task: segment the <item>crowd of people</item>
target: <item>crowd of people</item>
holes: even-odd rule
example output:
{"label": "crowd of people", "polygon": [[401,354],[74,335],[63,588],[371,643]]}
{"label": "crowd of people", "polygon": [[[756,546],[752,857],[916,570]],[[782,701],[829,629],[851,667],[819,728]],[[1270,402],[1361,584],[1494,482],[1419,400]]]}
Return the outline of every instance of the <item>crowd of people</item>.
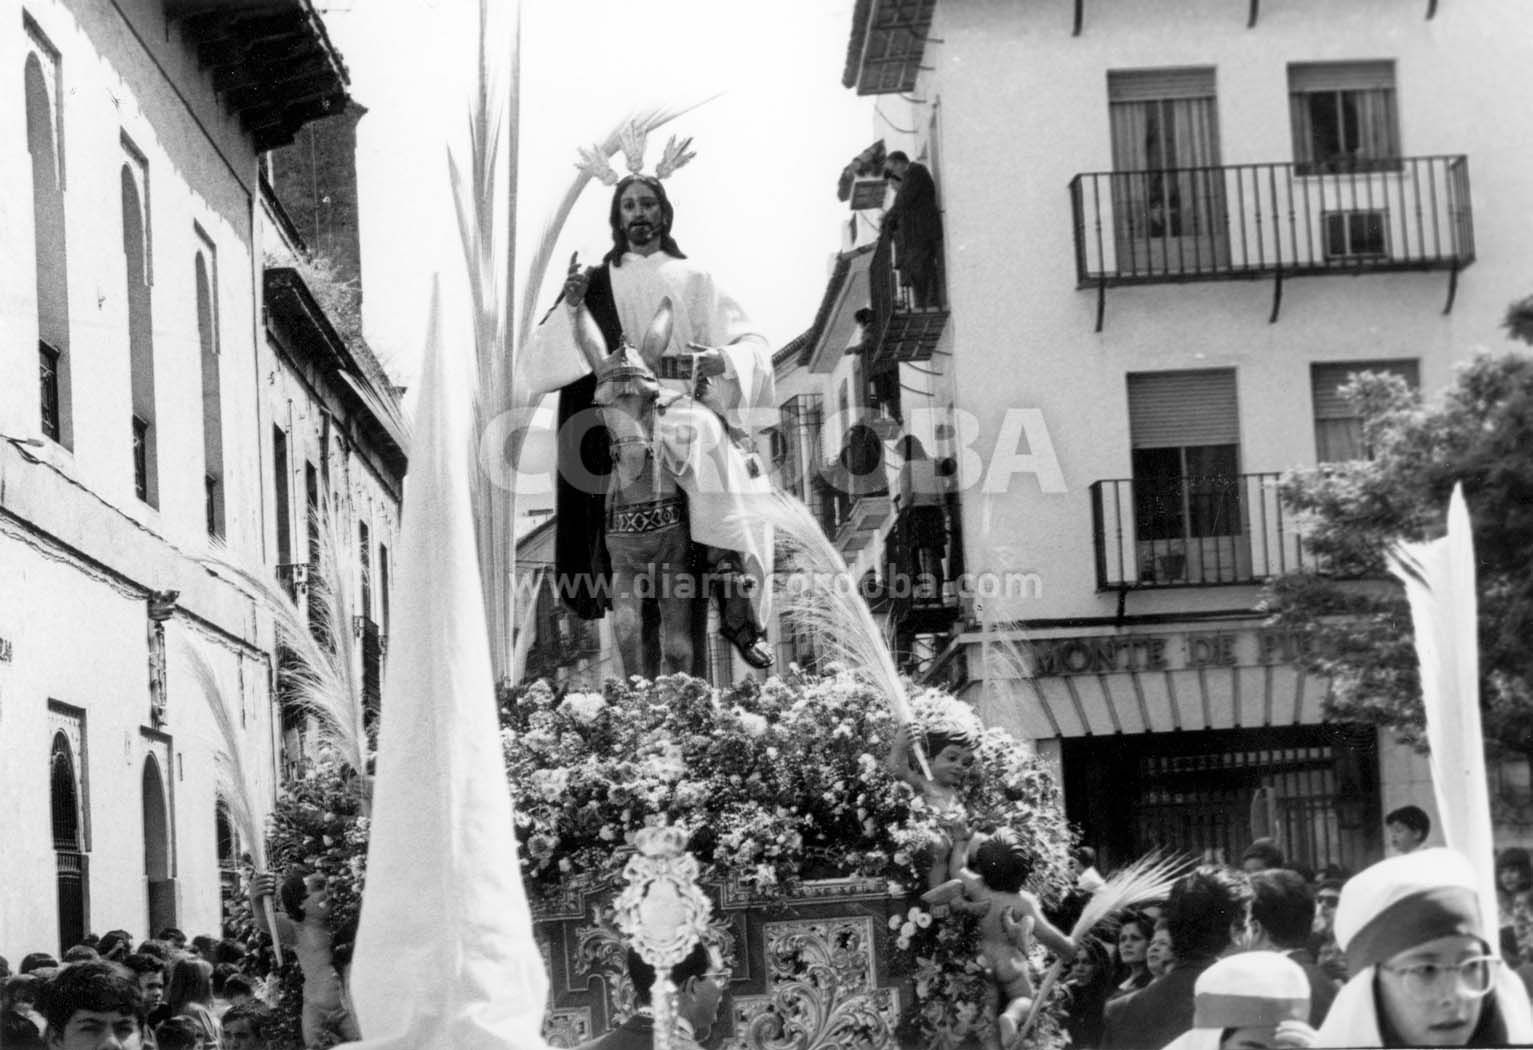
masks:
{"label": "crowd of people", "polygon": [[[1475,874],[1466,858],[1447,849],[1423,848],[1431,822],[1418,807],[1403,807],[1385,820],[1393,856],[1353,874],[1333,864],[1315,873],[1287,863],[1275,841],[1258,838],[1235,864],[1204,864],[1175,881],[1167,897],[1118,916],[1080,944],[1064,938],[1088,898],[1105,884],[1089,847],[1076,851],[1076,891],[1056,910],[1044,911],[1016,877],[1017,857],[1003,834],[986,843],[948,889],[949,904],[968,904],[996,927],[981,948],[987,965],[1008,975],[993,1045],[1015,1046],[1034,994],[1025,951],[1005,950],[1035,940],[1073,962],[1065,982],[1064,1026],[1071,1046],[1083,1050],[1258,1050],[1275,1047],[1509,1046],[1533,1043],[1533,860],[1526,849],[1508,848],[1497,855],[1498,939],[1485,940]],[[173,927],[137,944],[125,929],[89,936],[58,958],[39,951],[22,957],[15,974],[0,956],[0,1045],[7,1050],[133,1048],[168,1050],[283,1050],[266,980],[249,977],[258,959],[235,939],[191,938]],[[341,987],[323,930],[325,887],[301,871],[282,881],[260,874],[250,884],[256,914],[269,895],[281,901],[278,931],[304,968],[303,1044],[314,1046],[359,1037],[348,1014],[338,1028],[327,1013],[346,1008],[323,991]],[[671,973],[691,1038],[705,1037],[728,981],[716,954],[701,952]],[[645,1010],[596,1045],[624,1046],[651,1017]],[[641,1009],[654,975],[630,957]]]}
{"label": "crowd of people", "polygon": [[[1118,917],[1115,936],[1092,940],[1076,956],[1067,987],[1066,1024],[1073,1046],[1100,1050],[1295,1047],[1519,1046],[1533,1040],[1528,998],[1533,986],[1533,865],[1526,849],[1506,848],[1496,859],[1501,909],[1497,944],[1485,941],[1473,867],[1457,852],[1423,848],[1431,822],[1421,808],[1408,805],[1386,817],[1387,837],[1396,855],[1353,874],[1334,864],[1315,872],[1289,866],[1272,839],[1256,839],[1235,865],[1205,864],[1176,881],[1168,898]],[[1078,851],[1076,904],[1102,882],[1091,850]],[[1070,922],[1069,901],[1057,922]]]}
{"label": "crowd of people", "polygon": [[0,1045],[9,1050],[97,1050],[101,1047],[154,1048],[161,1050],[274,1050],[274,1015],[264,1000],[265,982],[248,975],[249,954],[240,941],[199,936],[189,940],[180,929],[167,928],[136,944],[128,931],[116,929],[99,936],[90,934],[58,958],[44,951],[24,955],[13,974],[8,960],[1,956]]}

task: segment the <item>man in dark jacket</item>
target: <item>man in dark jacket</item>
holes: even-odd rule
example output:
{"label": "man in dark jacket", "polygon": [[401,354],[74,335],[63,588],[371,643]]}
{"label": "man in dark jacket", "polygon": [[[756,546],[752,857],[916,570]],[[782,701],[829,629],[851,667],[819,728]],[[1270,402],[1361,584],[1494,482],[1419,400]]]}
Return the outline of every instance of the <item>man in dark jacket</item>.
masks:
{"label": "man in dark jacket", "polygon": [[1313,894],[1308,884],[1300,875],[1290,870],[1275,869],[1256,872],[1250,876],[1254,897],[1252,905],[1252,947],[1283,953],[1303,969],[1310,986],[1310,1025],[1319,1029],[1340,987],[1318,964],[1308,944],[1313,926],[1315,907]]}
{"label": "man in dark jacket", "polygon": [[1194,1026],[1194,988],[1199,975],[1232,947],[1245,948],[1248,941],[1252,892],[1247,875],[1217,866],[1203,866],[1175,882],[1163,913],[1177,954],[1173,969],[1141,990],[1108,1002],[1102,1050],[1151,1050],[1162,1047]]}
{"label": "man in dark jacket", "polygon": [[911,162],[903,152],[895,151],[888,155],[886,177],[897,184],[896,198],[882,218],[882,235],[893,237],[896,251],[896,264],[906,285],[911,289],[914,305],[917,309],[941,306],[939,271],[942,234],[942,220],[936,197],[935,183],[929,170],[923,165]]}
{"label": "man in dark jacket", "polygon": [[[675,1050],[689,1050],[706,1040],[716,1019],[721,999],[729,978],[712,952],[699,942],[683,961],[671,968],[670,977],[677,990],[676,1003],[678,1036],[671,1041]],[[656,971],[630,948],[627,954],[627,963],[639,1010],[611,1032],[580,1046],[577,1050],[651,1050],[654,1043],[654,1017],[651,1006],[652,992],[656,977]]]}

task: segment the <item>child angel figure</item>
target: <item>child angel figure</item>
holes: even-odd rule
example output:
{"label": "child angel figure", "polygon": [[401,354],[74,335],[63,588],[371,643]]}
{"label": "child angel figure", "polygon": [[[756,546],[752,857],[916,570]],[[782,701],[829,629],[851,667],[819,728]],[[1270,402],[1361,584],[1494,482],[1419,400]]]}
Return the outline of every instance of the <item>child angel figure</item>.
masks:
{"label": "child angel figure", "polygon": [[1034,994],[1030,972],[1029,956],[1034,936],[1066,961],[1072,961],[1077,951],[1072,941],[1043,915],[1038,898],[1024,887],[1034,867],[1012,828],[1001,828],[990,834],[976,837],[966,866],[945,886],[926,895],[927,901],[946,900],[955,910],[979,916],[979,954],[999,994],[996,1033],[1000,1047],[1012,1045],[1031,1008]]}
{"label": "child angel figure", "polygon": [[929,888],[934,889],[956,877],[963,865],[971,835],[963,792],[974,771],[981,729],[978,719],[961,701],[949,700],[943,706],[932,711],[924,726],[925,751],[930,778],[920,769],[912,746],[910,725],[900,725],[894,737],[886,765],[891,775],[909,784],[937,818],[939,828],[926,848]]}
{"label": "child angel figure", "polygon": [[[330,909],[327,882],[323,875],[296,868],[288,873],[279,886],[275,874],[255,873],[250,883],[250,900],[259,927],[296,953],[303,976],[301,1026],[305,1046],[331,1045],[322,1039],[361,1040],[361,1035],[347,1001],[344,985],[335,965],[332,936],[328,924]],[[276,930],[267,928],[261,901],[276,892],[286,914],[275,915]]]}

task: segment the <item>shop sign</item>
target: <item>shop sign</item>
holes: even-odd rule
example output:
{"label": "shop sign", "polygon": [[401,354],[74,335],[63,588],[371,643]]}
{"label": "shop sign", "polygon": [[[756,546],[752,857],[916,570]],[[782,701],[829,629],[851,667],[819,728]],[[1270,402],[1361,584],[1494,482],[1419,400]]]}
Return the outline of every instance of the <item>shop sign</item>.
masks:
{"label": "shop sign", "polygon": [[1055,638],[1031,642],[1033,674],[1040,677],[1281,664],[1291,663],[1308,651],[1309,638],[1296,632],[1278,629],[1260,629],[1252,631],[1218,631],[1147,635],[1111,635]]}

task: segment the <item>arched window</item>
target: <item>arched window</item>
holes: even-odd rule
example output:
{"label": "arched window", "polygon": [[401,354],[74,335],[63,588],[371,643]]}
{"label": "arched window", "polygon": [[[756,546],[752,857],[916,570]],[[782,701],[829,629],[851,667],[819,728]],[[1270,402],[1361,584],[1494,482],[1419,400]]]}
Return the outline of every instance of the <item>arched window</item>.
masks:
{"label": "arched window", "polygon": [[240,890],[239,881],[239,842],[227,801],[219,797],[215,803],[215,837],[221,892],[221,918],[226,925],[233,906],[237,901]]}
{"label": "arched window", "polygon": [[195,290],[202,379],[204,473],[206,526],[209,535],[222,538],[225,534],[225,495],[222,441],[221,386],[216,320],[216,263],[213,250],[199,228],[197,232],[201,243],[194,259]]}
{"label": "arched window", "polygon": [[52,808],[53,842],[55,851],[77,851],[81,848],[80,819],[73,759],[67,739],[62,732],[55,736],[50,763]]}
{"label": "arched window", "polygon": [[57,134],[58,122],[48,73],[57,74],[56,57],[34,48],[25,59],[24,80],[28,148],[31,162],[40,383],[40,430],[44,436],[67,446],[72,446],[67,269],[62,158]]}
{"label": "arched window", "polygon": [[61,952],[81,942],[87,932],[87,873],[81,830],[81,813],[73,752],[65,733],[55,734],[50,755],[50,787],[53,842],[56,858],[56,894]]}
{"label": "arched window", "polygon": [[147,220],[139,174],[135,173],[134,164],[124,163],[121,169],[121,192],[123,247],[126,265],[126,291],[131,377],[135,493],[152,506],[158,506],[157,445],[154,362]]}

